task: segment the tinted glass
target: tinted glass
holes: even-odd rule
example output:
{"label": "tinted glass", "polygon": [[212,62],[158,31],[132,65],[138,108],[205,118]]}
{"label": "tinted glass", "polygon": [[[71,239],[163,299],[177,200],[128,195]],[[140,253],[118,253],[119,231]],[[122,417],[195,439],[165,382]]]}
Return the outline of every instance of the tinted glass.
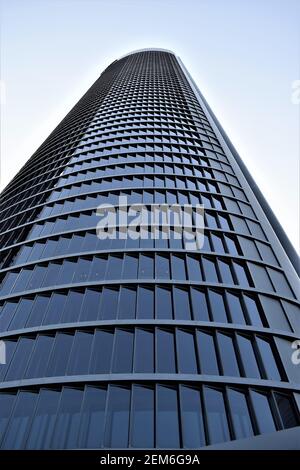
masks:
{"label": "tinted glass", "polygon": [[156,272],[155,277],[158,279],[170,279],[170,265],[169,258],[165,256],[158,255],[157,254],[155,258],[156,262]]}
{"label": "tinted glass", "polygon": [[251,339],[241,335],[237,335],[237,339],[241,357],[245,372],[246,377],[260,378],[260,374],[255,356]]}
{"label": "tinted glass", "polygon": [[104,444],[106,447],[117,448],[126,448],[128,445],[129,423],[130,399],[130,390],[124,387],[119,387],[113,385],[109,387],[106,423],[105,430],[105,439]]}
{"label": "tinted glass", "polygon": [[224,442],[230,440],[230,437],[227,419],[223,395],[221,391],[208,387],[204,387],[204,397],[205,407],[207,418],[207,423],[209,436],[209,440],[211,444],[220,442]]}
{"label": "tinted glass", "polygon": [[154,336],[153,332],[143,329],[137,328],[135,334],[135,340],[134,363],[134,372],[140,372],[149,373],[154,372]]}
{"label": "tinted glass", "polygon": [[222,367],[224,375],[233,376],[239,376],[239,370],[232,338],[229,336],[224,334],[218,333],[217,336],[218,343],[221,360]]}
{"label": "tinted glass", "polygon": [[16,396],[16,394],[12,393],[0,393],[0,443],[1,443],[9,418],[15,402]]}
{"label": "tinted glass", "polygon": [[180,389],[181,416],[182,426],[183,447],[196,449],[205,445],[205,436],[203,422],[202,408],[200,394],[199,390],[185,386],[181,386]]}
{"label": "tinted glass", "polygon": [[148,288],[144,287],[139,287],[138,289],[137,304],[137,318],[140,319],[150,319],[154,317],[154,293],[153,289]]}
{"label": "tinted glass", "polygon": [[77,331],[75,335],[67,370],[67,375],[87,374],[88,370],[91,351],[92,342],[93,338],[93,334],[86,332],[81,331]]}
{"label": "tinted glass", "polygon": [[178,329],[176,333],[177,348],[178,354],[178,373],[197,373],[196,351],[195,350],[194,335],[191,333],[184,330]]}
{"label": "tinted glass", "polygon": [[49,302],[49,297],[43,296],[39,296],[39,295],[35,298],[31,312],[26,324],[26,327],[32,327],[41,325]]}
{"label": "tinted glass", "polygon": [[229,389],[227,393],[228,397],[229,404],[234,430],[236,440],[237,439],[245,438],[250,437],[254,434],[250,417],[247,403],[246,398],[244,393],[237,391],[233,389]]}
{"label": "tinted glass", "polygon": [[191,291],[191,297],[193,312],[193,319],[199,321],[209,321],[209,316],[207,303],[205,293],[199,290],[192,288]]}
{"label": "tinted glass", "polygon": [[5,380],[13,380],[22,378],[30,356],[34,343],[34,339],[24,337],[19,339],[17,347],[9,367],[8,371],[6,375]]}
{"label": "tinted glass", "polygon": [[80,314],[79,320],[82,321],[90,321],[95,320],[98,318],[100,306],[101,296],[101,292],[97,290],[91,289],[86,289],[83,300],[83,302]]}
{"label": "tinted glass", "polygon": [[36,340],[34,347],[33,352],[30,358],[30,361],[25,374],[25,378],[29,378],[42,377],[45,375],[47,365],[49,357],[54,341],[54,337],[50,336],[43,335],[39,335]]}
{"label": "tinted glass", "polygon": [[133,349],[133,341],[134,337],[133,332],[126,330],[120,329],[116,329],[115,333],[114,352],[113,365],[112,372],[123,373],[132,371]]}
{"label": "tinted glass", "polygon": [[276,380],[280,381],[281,377],[279,372],[270,343],[266,340],[263,339],[257,336],[256,340],[259,351],[267,377],[270,380]]}
{"label": "tinted glass", "polygon": [[144,386],[134,385],[132,393],[132,406],[131,429],[131,446],[137,448],[154,448],[154,390]]}
{"label": "tinted glass", "polygon": [[274,421],[273,414],[272,414],[268,398],[266,395],[253,391],[251,391],[251,399],[255,414],[256,419],[258,426],[260,434],[276,431],[276,427]]}
{"label": "tinted glass", "polygon": [[100,318],[104,320],[111,319],[116,319],[117,315],[117,310],[119,293],[118,290],[116,290],[104,287],[103,289],[102,296],[101,310],[100,314]]}
{"label": "tinted glass", "polygon": [[159,287],[157,287],[156,292],[156,318],[159,319],[172,319],[173,315],[172,314],[172,303],[171,292],[170,290]]}
{"label": "tinted glass", "polygon": [[209,297],[211,308],[213,319],[216,322],[227,323],[227,317],[224,302],[223,295],[214,291],[209,291]]}
{"label": "tinted glass", "polygon": [[229,310],[230,316],[233,323],[241,324],[245,324],[245,321],[243,311],[239,297],[233,294],[229,293],[227,293],[227,299]]}
{"label": "tinted glass", "polygon": [[189,292],[188,290],[180,289],[175,287],[173,291],[174,299],[174,303],[175,319],[191,320],[190,302],[189,297]]}
{"label": "tinted glass", "polygon": [[156,364],[156,368],[157,372],[165,373],[176,373],[175,366],[175,347],[174,336],[173,332],[167,331],[168,330],[157,329],[156,345],[157,351]]}
{"label": "tinted glass", "polygon": [[87,386],[85,391],[81,414],[80,430],[77,448],[88,448],[93,449],[100,448],[103,440],[104,426],[104,420],[106,397],[106,390],[101,388],[95,387]]}
{"label": "tinted glass", "polygon": [[125,319],[130,319],[135,318],[136,298],[136,290],[125,287],[121,287],[120,295],[119,308],[118,318]]}
{"label": "tinted glass", "polygon": [[69,323],[76,322],[78,319],[80,312],[82,304],[83,298],[83,294],[82,292],[74,291],[69,291],[66,301],[65,306],[60,322],[63,323]]}
{"label": "tinted glass", "polygon": [[53,293],[48,305],[43,322],[44,325],[53,324],[59,323],[60,321],[65,304],[66,300],[66,295],[59,293]]}
{"label": "tinted glass", "polygon": [[156,433],[156,446],[160,448],[179,448],[180,444],[179,437],[179,427],[178,404],[177,391],[172,388],[161,386],[157,386],[157,410]]}
{"label": "tinted glass", "polygon": [[202,331],[197,331],[197,338],[198,352],[200,364],[201,372],[202,374],[217,375],[219,374],[218,366],[217,361],[213,336]]}
{"label": "tinted glass", "polygon": [[[61,376],[65,374],[67,364],[69,356],[73,341],[73,335],[62,333],[57,333],[54,344],[49,361],[47,369],[47,376]],[[62,362],[62,357],[64,359]]]}
{"label": "tinted glass", "polygon": [[113,340],[114,336],[112,331],[100,330],[96,330],[94,337],[94,341],[93,346],[91,357],[90,373],[94,374],[109,373],[110,369],[112,354]]}

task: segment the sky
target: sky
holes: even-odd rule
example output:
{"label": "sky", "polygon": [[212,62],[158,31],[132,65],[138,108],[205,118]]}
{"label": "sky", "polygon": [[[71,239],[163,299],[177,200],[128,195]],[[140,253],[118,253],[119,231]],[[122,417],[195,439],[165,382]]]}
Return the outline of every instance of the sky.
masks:
{"label": "sky", "polygon": [[1,52],[0,56],[1,124],[1,163],[0,186],[2,190],[50,133],[110,63],[124,54],[140,48],[157,47],[171,49],[181,58],[259,186],[296,249],[299,249],[299,175],[300,75],[300,0],[76,0],[0,0]]}

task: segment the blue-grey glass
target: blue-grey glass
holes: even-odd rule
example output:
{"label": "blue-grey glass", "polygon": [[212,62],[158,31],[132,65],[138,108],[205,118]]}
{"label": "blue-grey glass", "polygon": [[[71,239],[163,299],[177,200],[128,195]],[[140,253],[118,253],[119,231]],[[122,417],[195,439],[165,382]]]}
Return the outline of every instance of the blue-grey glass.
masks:
{"label": "blue-grey glass", "polygon": [[136,300],[136,291],[135,289],[131,289],[127,287],[121,287],[120,296],[119,307],[118,318],[123,319],[131,319],[135,318]]}
{"label": "blue-grey glass", "polygon": [[251,325],[258,326],[262,326],[262,323],[260,313],[257,306],[256,302],[253,298],[246,295],[244,295],[244,302],[245,302],[248,315],[250,322]]}
{"label": "blue-grey glass", "polygon": [[226,311],[224,303],[224,299],[222,294],[212,290],[209,290],[209,297],[212,314],[213,320],[216,322],[227,323],[227,318]]}
{"label": "blue-grey glass", "polygon": [[52,262],[48,264],[46,274],[41,285],[41,287],[47,287],[55,285],[58,283],[59,276],[62,266],[59,262]]}
{"label": "blue-grey glass", "polygon": [[178,373],[186,373],[197,374],[197,369],[196,352],[194,338],[194,334],[184,330],[178,329],[176,333],[176,339],[178,355]]}
{"label": "blue-grey glass", "polygon": [[280,381],[281,377],[278,368],[270,343],[266,340],[257,336],[256,340],[261,359],[266,373],[267,378],[270,380],[276,380]]}
{"label": "blue-grey glass", "polygon": [[235,284],[234,279],[233,281],[232,271],[230,267],[230,263],[226,261],[219,259],[218,262],[219,269],[221,277],[222,283],[229,284]]}
{"label": "blue-grey glass", "polygon": [[198,351],[200,366],[200,370],[202,374],[215,375],[219,375],[219,371],[215,348],[214,339],[212,335],[204,332],[205,331],[197,331],[197,339]]}
{"label": "blue-grey glass", "polygon": [[138,277],[142,279],[153,279],[154,275],[154,260],[152,256],[145,255],[141,254],[139,258],[139,268]]}
{"label": "blue-grey glass", "polygon": [[264,394],[254,391],[249,392],[251,396],[251,400],[257,424],[259,429],[259,433],[263,434],[264,433],[270,433],[276,431],[276,428],[272,411],[271,410],[269,401],[268,397]]}
{"label": "blue-grey glass", "polygon": [[24,268],[20,271],[15,283],[14,284],[11,290],[11,293],[25,291],[33,272],[33,268],[29,268]]}
{"label": "blue-grey glass", "polygon": [[103,441],[104,429],[104,422],[106,398],[106,390],[102,388],[98,387],[86,386],[81,412],[80,428],[78,442],[75,448],[81,448],[96,449],[101,447]]}
{"label": "blue-grey glass", "polygon": [[24,374],[24,378],[28,378],[43,377],[45,374],[49,357],[54,341],[54,336],[43,335],[39,335],[36,340],[32,354],[31,354],[29,363],[27,368]]}
{"label": "blue-grey glass", "polygon": [[184,258],[180,257],[181,256],[172,255],[171,258],[172,278],[172,279],[177,280],[185,280],[186,278],[185,263]]}
{"label": "blue-grey glass", "polygon": [[202,260],[204,272],[204,274],[206,282],[218,283],[218,278],[216,270],[215,262],[209,259],[204,257]]}
{"label": "blue-grey glass", "polygon": [[279,393],[275,393],[275,397],[280,416],[283,424],[284,428],[290,428],[299,425],[299,419],[297,419],[295,411],[294,404],[293,405],[292,400],[289,396]]}
{"label": "blue-grey glass", "polygon": [[237,340],[240,353],[241,360],[243,365],[246,377],[260,378],[260,372],[258,366],[251,339],[242,335],[237,335]]}
{"label": "blue-grey glass", "polygon": [[144,287],[140,286],[138,289],[137,304],[137,311],[136,315],[137,319],[150,319],[154,318],[154,290],[151,288]]}
{"label": "blue-grey glass", "polygon": [[42,323],[45,325],[60,323],[60,319],[65,305],[66,299],[66,295],[58,292],[54,293],[53,293],[51,297]]}
{"label": "blue-grey glass", "polygon": [[67,371],[67,375],[75,375],[86,374],[88,373],[91,351],[93,336],[93,334],[88,332],[82,331],[76,331],[68,364]]}
{"label": "blue-grey glass", "polygon": [[145,329],[137,328],[135,331],[135,338],[134,361],[134,372],[149,373],[154,373],[154,332]]}
{"label": "blue-grey glass", "polygon": [[245,394],[241,392],[234,389],[228,389],[227,393],[229,406],[234,430],[235,438],[237,439],[250,437],[254,434],[251,420],[248,406]]}
{"label": "blue-grey glass", "polygon": [[89,280],[92,281],[96,281],[103,280],[105,276],[105,274],[107,263],[106,259],[103,257],[98,257],[98,256],[93,258],[91,269],[89,275]]}
{"label": "blue-grey glass", "polygon": [[233,376],[240,376],[239,369],[236,357],[233,341],[231,337],[225,334],[217,333],[217,338],[222,368],[224,375]]}
{"label": "blue-grey glass", "polygon": [[114,335],[112,331],[100,330],[96,330],[91,354],[90,370],[89,373],[94,374],[109,373],[112,359],[112,352]]}
{"label": "blue-grey glass", "polygon": [[71,290],[68,294],[63,312],[60,321],[62,323],[68,323],[77,322],[80,312],[83,300],[83,293],[78,291],[75,291]]}
{"label": "blue-grey glass", "polygon": [[76,268],[73,280],[74,283],[78,283],[87,282],[91,268],[92,262],[92,260],[88,258],[79,258],[76,265]]}
{"label": "blue-grey glass", "polygon": [[245,324],[244,312],[243,311],[240,299],[239,297],[231,293],[227,293],[227,299],[229,311],[230,316],[233,323],[241,324]]}
{"label": "blue-grey glass", "polygon": [[54,284],[55,285],[68,284],[72,282],[76,268],[77,264],[77,262],[73,260],[65,260],[62,265],[61,269],[59,273],[58,279],[55,279]]}
{"label": "blue-grey glass", "polygon": [[32,449],[36,450],[49,448],[53,432],[59,402],[61,395],[59,391],[55,390],[41,389],[39,395],[37,406],[31,424],[25,447],[27,449]]}
{"label": "blue-grey glass", "polygon": [[132,401],[131,422],[130,445],[135,448],[154,448],[154,390],[149,387],[137,385],[133,385],[132,392]]}
{"label": "blue-grey glass", "polygon": [[171,291],[162,287],[157,287],[155,292],[156,300],[156,311],[155,315],[157,319],[172,319],[173,317],[172,306],[172,300]]}
{"label": "blue-grey glass", "polygon": [[133,347],[134,335],[132,331],[120,329],[116,329],[115,334],[115,338],[113,352],[113,361],[112,372],[119,373],[127,373],[132,371],[133,353]]}
{"label": "blue-grey glass", "polygon": [[170,331],[161,329],[157,329],[156,336],[156,371],[160,373],[176,373],[175,352],[175,348],[174,333]]}
{"label": "blue-grey glass", "polygon": [[57,333],[56,336],[51,354],[49,359],[46,376],[50,377],[53,376],[61,376],[65,375],[65,373],[70,353],[74,337],[73,335],[64,333]]}
{"label": "blue-grey glass", "polygon": [[180,386],[181,419],[183,447],[185,448],[196,449],[205,445],[205,434],[203,420],[203,414],[200,394],[200,390],[185,386]]}
{"label": "blue-grey glass", "polygon": [[55,423],[50,446],[53,449],[73,449],[77,447],[80,425],[80,412],[82,401],[83,392],[80,389],[64,387],[62,393],[58,411]]}
{"label": "blue-grey glass", "polygon": [[156,255],[155,258],[155,277],[158,279],[170,279],[170,264],[169,257],[161,255]]}
{"label": "blue-grey glass", "polygon": [[5,364],[1,364],[0,369],[0,382],[3,381],[3,380],[12,360],[17,344],[17,339],[6,339],[5,342],[5,359],[6,363]]}
{"label": "blue-grey glass", "polygon": [[200,263],[198,259],[194,257],[190,256],[187,256],[187,260],[188,278],[189,280],[198,282],[202,281],[202,277]]}
{"label": "blue-grey glass", "polygon": [[4,379],[7,381],[12,380],[20,379],[23,375],[25,370],[28,363],[29,358],[31,354],[34,343],[33,339],[25,337],[21,337],[18,341],[17,347],[12,359],[8,370],[6,375]]}
{"label": "blue-grey glass", "polygon": [[93,289],[86,289],[83,300],[83,302],[80,313],[79,320],[80,322],[87,321],[97,320],[99,315],[100,306],[101,298],[101,291],[100,291]]}
{"label": "blue-grey glass", "polygon": [[138,262],[138,258],[136,256],[126,255],[125,254],[124,260],[122,276],[123,279],[136,279],[137,277]]}
{"label": "blue-grey glass", "polygon": [[156,408],[157,406],[156,415],[156,447],[168,449],[180,447],[179,425],[178,394],[176,389],[159,385],[157,386],[156,401]]}
{"label": "blue-grey glass", "polygon": [[191,318],[191,313],[189,295],[189,291],[187,290],[174,287],[173,291],[174,307],[175,319],[180,320],[178,319],[185,320],[190,320]]}
{"label": "blue-grey glass", "polygon": [[2,393],[1,391],[0,396],[0,445],[4,434],[11,414],[16,398],[17,395],[14,393]]}
{"label": "blue-grey glass", "polygon": [[104,287],[103,291],[102,292],[102,302],[100,308],[100,318],[104,320],[112,319],[116,319],[117,315],[118,300],[119,296],[119,291],[114,289]]}
{"label": "blue-grey glass", "polygon": [[124,387],[111,385],[108,390],[108,399],[106,419],[105,430],[104,446],[111,448],[124,448],[128,447],[129,431],[130,396],[130,390]]}
{"label": "blue-grey glass", "polygon": [[8,424],[6,430],[1,446],[2,449],[20,449],[24,448],[24,441],[29,428],[33,412],[36,404],[37,396],[37,392],[24,391],[20,391],[18,395],[17,400],[10,419]]}
{"label": "blue-grey glass", "polygon": [[106,269],[105,279],[111,280],[118,279],[120,278],[120,274],[122,270],[122,257],[121,257],[110,255],[108,259],[107,270]]}
{"label": "blue-grey glass", "polygon": [[32,309],[30,313],[30,315],[26,323],[26,328],[37,326],[41,325],[46,311],[48,306],[49,301],[49,297],[47,296],[41,296],[39,295],[35,297],[35,298]]}
{"label": "blue-grey glass", "polygon": [[7,301],[3,306],[1,311],[0,318],[0,332],[3,332],[7,330],[9,325],[13,318],[16,308],[19,304],[15,301]]}
{"label": "blue-grey glass", "polygon": [[226,412],[225,407],[223,394],[221,391],[205,386],[203,391],[204,395],[204,401],[206,413],[207,423],[209,438],[209,443],[212,444],[216,443],[223,442],[230,440],[230,436]]}
{"label": "blue-grey glass", "polygon": [[193,319],[197,321],[209,321],[209,315],[206,297],[204,292],[194,288],[191,288],[191,298],[193,314]]}

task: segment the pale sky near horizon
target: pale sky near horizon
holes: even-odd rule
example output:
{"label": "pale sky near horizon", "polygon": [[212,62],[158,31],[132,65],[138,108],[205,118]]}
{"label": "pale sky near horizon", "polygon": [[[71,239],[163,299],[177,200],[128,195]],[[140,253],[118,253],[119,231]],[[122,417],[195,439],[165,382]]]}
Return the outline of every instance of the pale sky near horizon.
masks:
{"label": "pale sky near horizon", "polygon": [[300,4],[297,0],[58,0],[0,0],[1,10],[1,189],[5,187],[27,160],[109,64],[127,52],[142,48],[155,47],[170,49],[179,55],[213,110],[259,186],[296,249],[299,247],[299,121],[300,105],[292,101],[293,85],[300,77],[300,36],[299,32]]}

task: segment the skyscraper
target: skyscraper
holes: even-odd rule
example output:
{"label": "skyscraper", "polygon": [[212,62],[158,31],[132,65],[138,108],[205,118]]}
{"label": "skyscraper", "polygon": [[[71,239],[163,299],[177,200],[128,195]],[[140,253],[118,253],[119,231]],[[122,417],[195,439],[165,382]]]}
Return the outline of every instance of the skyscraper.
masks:
{"label": "skyscraper", "polygon": [[[253,180],[179,58],[169,51],[152,49],[133,52],[112,63],[29,160],[1,194],[1,258],[0,337],[6,353],[6,363],[0,366],[0,449],[114,448],[197,448],[247,439],[255,448],[256,435],[270,436],[270,442],[280,434],[282,443],[299,423],[300,399],[300,378],[295,339],[300,335],[300,323],[297,255]],[[107,207],[117,206],[121,198],[130,204],[142,204],[149,210],[155,204],[204,206],[204,237],[191,248],[183,234],[179,237],[173,225],[167,233],[160,222],[154,227],[141,226],[135,237],[127,237],[119,218],[107,231],[107,236],[97,237],[96,227]]]}

